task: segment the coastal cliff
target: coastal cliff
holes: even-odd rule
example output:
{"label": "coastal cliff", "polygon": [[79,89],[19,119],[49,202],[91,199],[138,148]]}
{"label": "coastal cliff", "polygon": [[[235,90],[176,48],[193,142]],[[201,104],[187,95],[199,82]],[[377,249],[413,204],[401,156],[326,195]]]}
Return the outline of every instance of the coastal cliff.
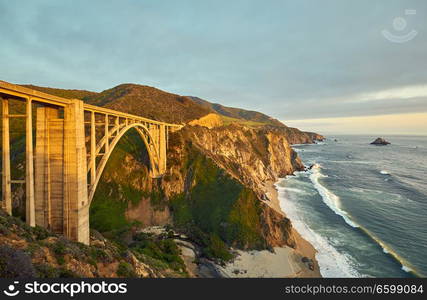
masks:
{"label": "coastal cliff", "polygon": [[[130,151],[131,145],[138,145],[138,136],[129,137],[118,145],[111,162],[105,171],[91,208],[91,226],[102,231],[116,230],[121,226],[129,225],[136,221],[146,226],[167,225],[187,236],[189,240],[200,248],[199,258],[206,258],[222,264],[232,259],[235,254],[233,249],[250,250],[260,250],[267,249],[280,251],[274,247],[289,247],[293,249],[292,256],[301,258],[308,256],[313,261],[315,252],[293,229],[291,223],[280,209],[273,183],[280,177],[284,177],[304,168],[299,158],[290,146],[283,132],[266,128],[251,128],[236,124],[210,128],[200,126],[186,126],[179,131],[172,133],[169,140],[167,173],[162,179],[153,179],[148,176],[148,169],[140,150]],[[306,270],[304,276],[318,276],[318,268],[316,263],[313,271]],[[117,211],[117,199],[121,199],[120,207]],[[115,163],[121,163],[120,169]]]}
{"label": "coastal cliff", "polygon": [[[198,126],[186,126],[181,130],[171,134],[169,141],[167,174],[161,179],[149,178],[145,155],[140,156],[140,149],[131,150],[131,145],[138,145],[137,136],[132,136],[120,143],[104,173],[91,208],[91,225],[102,231],[111,230],[132,221],[139,221],[145,226],[173,224],[190,235],[197,233],[196,239],[200,239],[204,247],[209,247],[212,236],[218,236],[223,244],[245,249],[262,249],[285,245],[295,246],[289,220],[270,204],[269,185],[281,177],[291,174],[296,170],[301,170],[303,166],[295,152],[291,149],[284,136],[269,130],[258,130],[236,125],[214,128],[213,130]],[[188,223],[195,226],[181,226]],[[113,214],[115,218],[105,218]],[[217,216],[213,210],[217,210]]]}

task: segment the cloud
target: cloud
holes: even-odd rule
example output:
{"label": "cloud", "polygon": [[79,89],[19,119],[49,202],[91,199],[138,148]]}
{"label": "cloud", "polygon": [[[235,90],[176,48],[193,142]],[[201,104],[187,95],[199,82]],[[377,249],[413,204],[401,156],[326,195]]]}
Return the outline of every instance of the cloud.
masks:
{"label": "cloud", "polygon": [[296,120],[289,120],[285,122],[288,126],[300,128],[301,130],[318,132],[322,134],[332,135],[337,134],[361,134],[380,135],[384,134],[389,135],[418,135],[427,136],[427,113],[411,113],[409,114],[395,114],[375,116],[365,116],[341,118],[327,118]]}
{"label": "cloud", "polygon": [[[125,82],[145,84],[179,94],[197,96],[226,105],[261,111],[279,119],[296,119],[426,111],[425,93],[427,62],[427,19],[423,14],[427,9],[427,2],[423,0],[391,1],[386,5],[366,0],[352,2],[336,0],[314,1],[189,1],[138,1],[128,0],[116,1],[48,0],[18,1],[0,0],[0,35],[2,39],[0,50],[1,79],[17,83],[27,83],[64,88],[78,88],[100,91]],[[405,17],[409,28],[415,28],[419,33],[416,38],[405,44],[395,44],[386,40],[380,32],[385,29],[391,30],[393,18],[403,15],[406,8],[417,9],[417,15]]]}
{"label": "cloud", "polygon": [[383,100],[396,99],[404,99],[425,98],[427,103],[427,84],[425,85],[418,85],[401,87],[388,89],[374,92],[364,93],[358,95],[346,97],[347,98],[336,100],[336,101],[359,102],[363,102]]}

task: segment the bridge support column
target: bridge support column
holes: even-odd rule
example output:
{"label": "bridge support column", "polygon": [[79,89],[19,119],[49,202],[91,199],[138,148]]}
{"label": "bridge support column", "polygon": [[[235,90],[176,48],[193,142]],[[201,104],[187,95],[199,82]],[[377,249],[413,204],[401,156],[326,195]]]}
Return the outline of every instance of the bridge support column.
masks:
{"label": "bridge support column", "polygon": [[85,244],[89,244],[89,205],[87,187],[87,175],[86,156],[83,101],[75,100],[73,103],[65,107],[64,112],[64,213],[64,233],[67,237]]}
{"label": "bridge support column", "polygon": [[167,145],[167,127],[163,124],[160,125],[159,136],[159,170],[160,174],[164,174],[166,171],[166,165]]}
{"label": "bridge support column", "polygon": [[37,107],[35,162],[35,221],[37,225],[48,228],[57,233],[63,234],[63,222],[64,208],[63,204],[64,188],[63,180],[64,174],[64,120],[59,118],[59,109],[51,107]]}
{"label": "bridge support column", "polygon": [[35,213],[34,190],[34,180],[33,141],[32,115],[32,101],[30,97],[26,101],[26,168],[25,166],[26,172],[25,184],[26,188],[26,223],[31,226],[35,226]]}
{"label": "bridge support column", "polygon": [[2,207],[8,214],[12,215],[12,207],[11,184],[10,156],[10,142],[9,119],[9,101],[6,99],[2,99],[2,203],[1,201]]}
{"label": "bridge support column", "polygon": [[35,190],[36,224],[48,228],[57,233],[65,235],[67,238],[87,244],[89,243],[89,206],[87,193],[86,156],[84,126],[83,102],[77,101],[64,107],[64,119],[59,119],[59,109],[50,107],[37,107],[36,150],[36,181]]}

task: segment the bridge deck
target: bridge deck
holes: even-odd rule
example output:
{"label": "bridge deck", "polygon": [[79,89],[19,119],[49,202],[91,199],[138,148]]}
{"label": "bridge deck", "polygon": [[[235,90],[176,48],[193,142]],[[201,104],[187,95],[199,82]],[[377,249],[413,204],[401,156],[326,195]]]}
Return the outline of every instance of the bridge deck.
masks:
{"label": "bridge deck", "polygon": [[[75,100],[80,100],[78,99],[72,99],[64,98],[52,95],[45,93],[21,86],[13,84],[0,80],[0,93],[26,99],[30,98],[34,101],[64,107],[70,104]],[[85,103],[83,108],[87,111],[92,111],[96,113],[108,114],[108,115],[121,117],[130,119],[134,119],[143,122],[147,122],[152,124],[163,125],[170,127],[182,127],[182,125],[174,124],[150,119],[139,116],[118,111]]]}

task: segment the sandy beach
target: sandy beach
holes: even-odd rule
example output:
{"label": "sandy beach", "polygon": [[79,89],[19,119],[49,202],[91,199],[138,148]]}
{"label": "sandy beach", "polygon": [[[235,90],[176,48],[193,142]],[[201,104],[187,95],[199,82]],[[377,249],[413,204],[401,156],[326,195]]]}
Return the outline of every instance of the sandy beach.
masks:
{"label": "sandy beach", "polygon": [[307,264],[303,262],[301,254],[289,247],[274,247],[274,253],[267,250],[257,251],[251,251],[247,252],[238,250],[239,256],[232,262],[223,267],[218,267],[218,271],[225,277],[234,278],[284,278],[307,277],[318,277],[321,275],[315,270],[310,270]]}
{"label": "sandy beach", "polygon": [[[293,234],[297,245],[295,249],[290,247],[275,247],[273,253],[267,250],[257,251],[235,251],[239,254],[233,262],[229,263],[222,267],[218,266],[218,270],[222,276],[233,278],[242,278],[247,277],[258,278],[284,278],[307,277],[321,277],[319,267],[315,257],[316,251],[314,247],[308,242],[293,228]],[[265,186],[269,200],[264,202],[271,207],[285,216],[287,215],[280,209],[277,191],[273,182],[269,182]]]}

